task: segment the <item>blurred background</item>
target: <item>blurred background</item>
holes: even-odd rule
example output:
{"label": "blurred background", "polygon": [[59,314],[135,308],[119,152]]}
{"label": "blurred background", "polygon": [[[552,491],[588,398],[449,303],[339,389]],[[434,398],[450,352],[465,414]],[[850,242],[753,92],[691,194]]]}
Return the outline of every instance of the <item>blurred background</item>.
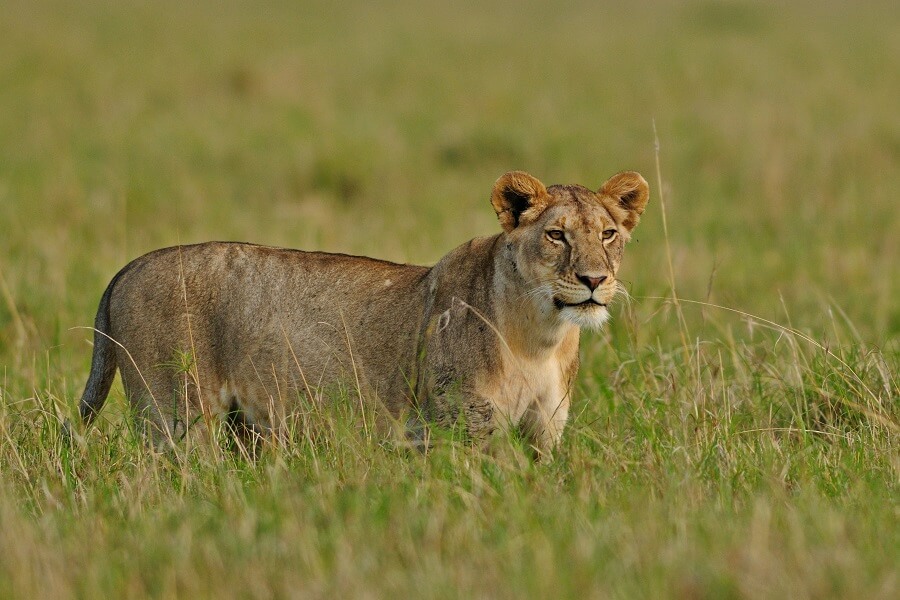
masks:
{"label": "blurred background", "polygon": [[[525,169],[545,182],[598,186],[617,170],[639,169],[652,184],[651,202],[628,250],[621,275],[630,288],[637,344],[677,340],[678,330],[661,298],[671,293],[659,195],[665,193],[674,277],[679,297],[726,305],[828,337],[836,318],[866,344],[889,345],[900,331],[900,211],[897,191],[900,186],[900,12],[893,1],[852,3],[822,1],[492,2],[71,2],[4,0],[0,15],[0,363],[11,366],[55,361],[77,389],[89,361],[88,335],[71,327],[91,325],[98,300],[109,278],[127,261],[156,247],[209,240],[232,240],[371,255],[401,262],[432,263],[458,243],[499,230],[488,200],[493,180],[510,169]],[[730,329],[735,316],[687,305],[683,311],[693,334],[703,330],[712,314]],[[656,174],[655,135],[659,143],[661,188]],[[604,336],[625,335],[614,324]],[[741,324],[730,335],[751,335]]]}
{"label": "blurred background", "polygon": [[[271,2],[139,0],[1,0],[0,5],[0,597],[485,598],[897,598],[900,390],[900,11],[895,0],[704,0],[528,2]],[[72,414],[89,369],[92,320],[106,283],[131,259],[163,245],[229,239],[430,264],[467,239],[499,231],[488,197],[495,178],[512,169],[525,169],[545,182],[598,186],[616,171],[637,169],[649,180],[653,194],[619,271],[633,298],[617,305],[604,332],[582,334],[582,363],[561,448],[550,464],[534,464],[513,444],[488,455],[458,444],[437,445],[426,459],[368,435],[357,419],[328,418],[252,461],[228,450],[228,435],[166,454],[148,453],[131,426],[118,383],[97,425],[69,447],[58,436],[60,417]],[[338,418],[357,404],[334,402]]]}

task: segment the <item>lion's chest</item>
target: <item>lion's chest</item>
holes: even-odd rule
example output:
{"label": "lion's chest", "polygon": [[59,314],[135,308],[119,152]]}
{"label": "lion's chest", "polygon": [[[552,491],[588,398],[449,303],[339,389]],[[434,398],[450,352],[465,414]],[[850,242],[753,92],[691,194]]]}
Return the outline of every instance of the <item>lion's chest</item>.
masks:
{"label": "lion's chest", "polygon": [[518,424],[528,409],[535,409],[552,414],[567,404],[567,383],[564,374],[565,369],[556,356],[543,360],[510,360],[501,373],[492,383],[492,389],[489,395],[500,418],[513,425]]}

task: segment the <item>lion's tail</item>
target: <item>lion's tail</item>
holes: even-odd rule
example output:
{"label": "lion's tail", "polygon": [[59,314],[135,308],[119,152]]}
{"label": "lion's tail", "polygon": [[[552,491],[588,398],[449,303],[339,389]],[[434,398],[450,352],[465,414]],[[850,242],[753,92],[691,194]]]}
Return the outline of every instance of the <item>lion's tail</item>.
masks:
{"label": "lion's tail", "polygon": [[95,320],[94,329],[94,339],[91,369],[84,391],[79,404],[79,413],[83,424],[88,425],[92,422],[102,408],[108,395],[116,373],[116,359],[115,344],[111,336],[109,305],[113,289],[121,272],[112,279],[101,299]]}

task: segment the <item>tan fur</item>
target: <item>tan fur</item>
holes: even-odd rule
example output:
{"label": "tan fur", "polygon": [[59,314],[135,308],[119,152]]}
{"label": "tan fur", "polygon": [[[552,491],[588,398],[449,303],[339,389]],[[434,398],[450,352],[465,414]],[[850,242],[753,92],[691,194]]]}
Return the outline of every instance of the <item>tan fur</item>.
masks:
{"label": "tan fur", "polygon": [[[473,439],[482,440],[499,428],[522,427],[540,452],[549,452],[558,442],[568,416],[570,387],[578,369],[579,326],[600,327],[608,316],[605,306],[614,296],[623,247],[646,205],[649,187],[639,173],[625,172],[612,177],[596,193],[578,185],[546,187],[526,172],[511,172],[497,180],[490,198],[504,232],[491,237],[474,239],[451,251],[431,268],[391,263],[368,258],[220,242],[160,249],[130,262],[111,282],[98,310],[92,371],[80,406],[83,419],[89,422],[101,408],[117,367],[121,371],[128,401],[146,420],[156,442],[183,437],[187,429],[202,428],[209,419],[231,414],[255,430],[278,430],[303,399],[342,384],[394,418],[450,426],[462,422]],[[609,240],[601,239],[605,230],[616,230]]]}

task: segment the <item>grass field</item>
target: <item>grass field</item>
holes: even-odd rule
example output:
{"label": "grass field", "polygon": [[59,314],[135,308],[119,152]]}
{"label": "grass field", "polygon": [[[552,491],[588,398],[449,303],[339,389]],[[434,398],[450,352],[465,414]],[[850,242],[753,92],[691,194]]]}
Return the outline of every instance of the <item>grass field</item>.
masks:
{"label": "grass field", "polygon": [[[893,2],[704,2],[446,3],[38,2],[7,0],[0,5],[0,598],[199,597],[896,598],[900,593],[900,247],[900,13]],[[513,441],[492,457],[453,443],[416,456],[363,432],[349,407],[325,416],[319,432],[250,461],[214,446],[176,458],[148,453],[131,432],[118,383],[99,423],[68,450],[57,439],[59,419],[72,414],[88,372],[93,311],[109,278],[132,257],[161,246],[214,239],[231,239],[429,263],[468,238],[498,231],[488,199],[495,178],[518,167],[547,182],[598,186],[616,170],[639,169],[652,184],[651,201],[621,270],[632,296],[602,334],[582,334],[582,367],[562,448],[550,464],[533,464]]]}

